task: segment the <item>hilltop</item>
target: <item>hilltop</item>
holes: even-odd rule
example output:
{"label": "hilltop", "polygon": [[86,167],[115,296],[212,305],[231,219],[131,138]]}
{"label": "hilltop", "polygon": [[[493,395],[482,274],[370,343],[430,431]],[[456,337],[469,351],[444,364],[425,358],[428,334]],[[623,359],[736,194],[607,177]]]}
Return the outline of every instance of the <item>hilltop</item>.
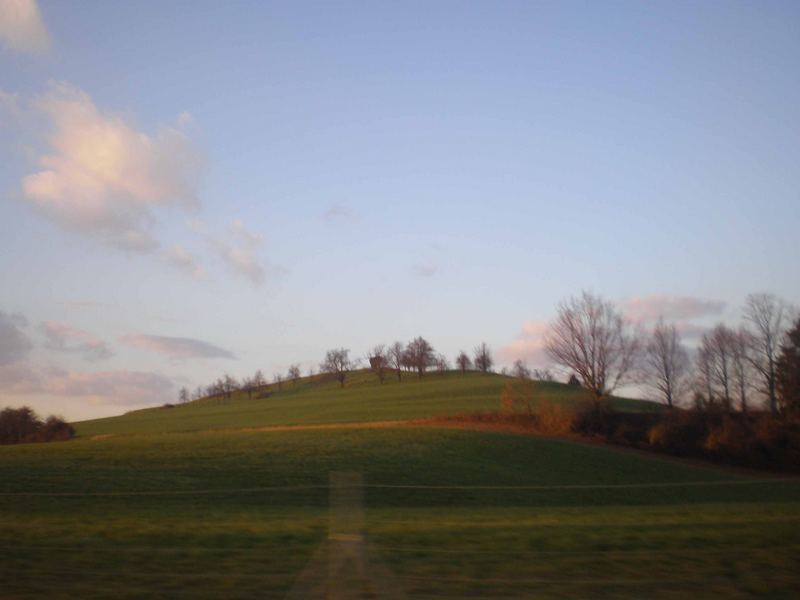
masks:
{"label": "hilltop", "polygon": [[[429,373],[419,380],[415,375],[404,374],[401,382],[390,375],[382,385],[369,369],[351,372],[343,389],[328,376],[322,375],[301,378],[295,383],[270,384],[252,393],[237,390],[228,398],[206,398],[175,406],[150,408],[129,412],[122,416],[84,421],[74,424],[79,436],[161,433],[235,429],[287,425],[370,422],[413,419],[499,409],[503,387],[514,379],[500,374],[469,372],[463,375],[459,372]],[[556,382],[533,382],[533,403],[575,404],[586,398],[583,389]],[[615,398],[611,404],[618,410],[640,412],[658,410],[658,405],[642,400]]]}

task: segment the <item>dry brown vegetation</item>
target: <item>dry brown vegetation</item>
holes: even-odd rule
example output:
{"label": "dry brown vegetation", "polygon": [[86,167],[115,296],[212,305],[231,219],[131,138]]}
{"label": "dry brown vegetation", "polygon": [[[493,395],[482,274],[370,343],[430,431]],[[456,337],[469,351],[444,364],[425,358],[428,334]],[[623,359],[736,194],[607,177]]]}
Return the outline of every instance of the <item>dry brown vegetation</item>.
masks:
{"label": "dry brown vegetation", "polygon": [[506,384],[501,397],[501,410],[443,417],[416,423],[508,431],[540,435],[578,437],[688,458],[696,458],[743,467],[800,472],[800,420],[774,417],[767,412],[742,414],[711,411],[673,409],[655,413],[629,413],[613,411],[607,402],[599,404],[589,401],[575,405],[566,405],[540,401],[533,404],[535,382],[519,382]]}

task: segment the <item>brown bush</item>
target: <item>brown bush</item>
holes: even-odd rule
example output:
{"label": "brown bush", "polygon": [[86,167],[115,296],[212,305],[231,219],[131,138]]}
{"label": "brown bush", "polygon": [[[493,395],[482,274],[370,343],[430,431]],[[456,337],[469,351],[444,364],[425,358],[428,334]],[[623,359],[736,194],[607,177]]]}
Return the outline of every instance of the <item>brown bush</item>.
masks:
{"label": "brown bush", "polygon": [[726,415],[720,424],[711,427],[704,443],[704,448],[712,453],[731,458],[747,458],[751,456],[754,443],[753,433],[744,419]]}
{"label": "brown bush", "polygon": [[536,423],[536,429],[543,434],[552,435],[566,435],[574,430],[575,420],[576,415],[575,410],[558,404],[554,404],[550,402],[541,402],[537,407],[535,415]]}
{"label": "brown bush", "polygon": [[519,381],[505,383],[501,397],[501,413],[507,414],[524,413],[530,415],[534,414],[531,407],[534,397],[534,387],[532,382],[528,381]]}

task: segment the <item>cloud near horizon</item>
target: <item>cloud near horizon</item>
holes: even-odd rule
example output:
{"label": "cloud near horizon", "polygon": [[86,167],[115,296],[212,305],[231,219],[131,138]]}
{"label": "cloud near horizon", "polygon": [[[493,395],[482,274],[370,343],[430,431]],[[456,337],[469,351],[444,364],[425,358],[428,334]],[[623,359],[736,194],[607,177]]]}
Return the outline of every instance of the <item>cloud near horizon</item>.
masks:
{"label": "cloud near horizon", "polygon": [[53,367],[37,369],[25,363],[17,363],[10,365],[0,365],[0,391],[10,395],[26,395],[37,394],[81,398],[97,404],[126,406],[162,403],[172,398],[175,386],[171,379],[158,373],[125,370],[92,372],[67,371]]}
{"label": "cloud near horizon", "polygon": [[700,298],[685,296],[674,296],[663,294],[634,297],[624,300],[620,305],[624,315],[636,323],[652,323],[663,317],[667,321],[685,321],[693,319],[720,315],[726,307],[726,302],[714,300],[705,300]]}
{"label": "cloud near horizon", "polygon": [[153,208],[170,206],[192,209],[199,206],[195,190],[202,162],[198,153],[180,126],[162,128],[152,135],[136,130],[121,118],[99,110],[87,93],[67,83],[59,82],[50,84],[50,89],[33,102],[35,109],[49,120],[52,127],[48,151],[38,158],[41,170],[23,177],[22,186],[24,198],[42,214],[62,228],[98,239],[117,248],[141,252],[154,250],[160,245],[151,232],[155,223]]}
{"label": "cloud near horizon", "polygon": [[229,351],[204,341],[191,338],[175,337],[140,334],[130,334],[120,338],[121,342],[130,346],[164,355],[174,360],[193,358],[221,358],[234,359],[235,355]]}
{"label": "cloud near horizon", "polygon": [[523,323],[522,330],[517,339],[497,351],[497,357],[501,363],[510,364],[517,360],[522,360],[531,366],[540,368],[549,365],[549,360],[544,347],[544,338],[548,325],[547,321],[531,320]]}
{"label": "cloud near horizon", "polygon": [[88,332],[73,327],[65,323],[56,321],[48,321],[42,324],[42,331],[48,340],[47,348],[61,352],[74,353],[80,354],[84,359],[92,361],[111,358],[114,354],[105,342]]}
{"label": "cloud near horizon", "polygon": [[51,45],[51,38],[45,26],[36,0],[0,0],[0,44],[14,51],[40,55],[45,53]]}

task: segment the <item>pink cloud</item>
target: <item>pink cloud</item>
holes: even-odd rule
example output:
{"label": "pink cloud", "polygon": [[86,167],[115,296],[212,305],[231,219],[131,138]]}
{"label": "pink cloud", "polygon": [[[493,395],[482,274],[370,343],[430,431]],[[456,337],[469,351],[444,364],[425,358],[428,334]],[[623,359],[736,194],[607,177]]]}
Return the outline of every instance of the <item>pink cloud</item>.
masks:
{"label": "pink cloud", "polygon": [[172,398],[174,389],[173,381],[161,374],[126,370],[95,372],[66,371],[54,368],[44,369],[37,369],[25,364],[20,363],[12,365],[0,366],[0,390],[9,395],[27,395],[36,394],[82,398],[96,404],[119,405],[141,405],[162,403]]}
{"label": "pink cloud", "polygon": [[526,321],[519,336],[509,344],[497,350],[497,356],[500,362],[508,364],[520,359],[534,366],[546,366],[549,362],[544,346],[544,338],[548,325],[546,321]]}
{"label": "pink cloud", "polygon": [[723,301],[709,300],[685,296],[674,296],[662,294],[648,296],[628,298],[621,303],[621,309],[628,318],[637,323],[651,323],[662,317],[669,321],[684,321],[692,319],[720,315],[727,304]]}
{"label": "pink cloud", "polygon": [[109,358],[114,355],[105,342],[88,332],[73,327],[63,322],[49,321],[42,324],[42,330],[48,340],[48,348],[64,352],[72,352],[80,354],[87,360],[100,360]]}
{"label": "pink cloud", "polygon": [[233,354],[229,351],[204,341],[191,338],[175,337],[140,334],[131,334],[121,337],[120,341],[131,346],[164,355],[172,359],[201,358],[235,358]]}
{"label": "pink cloud", "polygon": [[0,0],[0,43],[13,50],[20,52],[25,52],[33,54],[42,54],[47,51],[50,45],[50,36],[45,26],[36,0]]}
{"label": "pink cloud", "polygon": [[202,279],[205,275],[205,269],[200,263],[196,256],[178,244],[173,244],[169,249],[164,252],[164,257],[169,264],[183,271],[195,279]]}
{"label": "pink cloud", "polygon": [[151,233],[155,221],[153,207],[172,205],[191,208],[197,206],[195,187],[200,161],[196,151],[183,132],[177,127],[163,128],[152,135],[136,130],[121,118],[101,111],[84,91],[65,83],[56,83],[34,103],[40,113],[49,118],[53,128],[48,152],[39,157],[40,170],[25,177],[22,182],[24,196],[29,203],[59,226],[100,239],[109,244],[129,250],[146,251],[159,246]]}

